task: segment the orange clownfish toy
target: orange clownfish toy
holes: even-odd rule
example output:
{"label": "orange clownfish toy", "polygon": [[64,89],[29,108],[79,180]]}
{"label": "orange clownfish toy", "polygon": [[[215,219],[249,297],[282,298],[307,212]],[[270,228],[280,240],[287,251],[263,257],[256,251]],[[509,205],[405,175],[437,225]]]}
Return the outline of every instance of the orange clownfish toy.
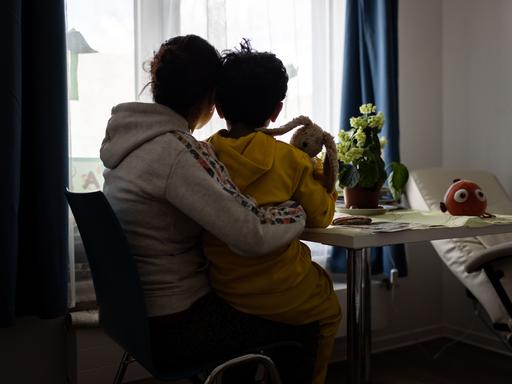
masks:
{"label": "orange clownfish toy", "polygon": [[478,216],[484,218],[494,217],[495,216],[486,212],[487,204],[487,200],[485,195],[477,184],[472,181],[468,180],[455,179],[445,194],[444,201],[440,203],[440,208],[442,212],[448,211],[451,215],[460,216]]}

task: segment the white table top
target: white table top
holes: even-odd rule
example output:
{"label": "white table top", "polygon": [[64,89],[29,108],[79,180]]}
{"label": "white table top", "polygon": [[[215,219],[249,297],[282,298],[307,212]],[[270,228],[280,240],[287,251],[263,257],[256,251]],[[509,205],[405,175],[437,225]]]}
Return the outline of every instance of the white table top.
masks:
{"label": "white table top", "polygon": [[350,227],[338,226],[333,226],[323,229],[306,229],[301,236],[302,240],[315,242],[347,248],[357,249],[397,244],[426,241],[454,238],[477,236],[506,233],[512,232],[512,224],[493,224],[483,227],[476,228],[460,227],[439,227],[416,229],[410,229],[398,232],[384,233],[373,233],[369,230]]}

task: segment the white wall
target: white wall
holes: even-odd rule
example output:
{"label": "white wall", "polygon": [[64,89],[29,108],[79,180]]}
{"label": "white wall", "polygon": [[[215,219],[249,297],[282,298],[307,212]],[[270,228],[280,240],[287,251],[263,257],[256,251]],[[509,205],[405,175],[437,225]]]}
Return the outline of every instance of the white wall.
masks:
{"label": "white wall", "polygon": [[[443,165],[447,167],[456,167],[484,169],[496,174],[508,192],[512,192],[511,152],[512,136],[512,48],[512,25],[509,20],[512,13],[512,0],[443,0],[442,21],[443,39],[442,50],[443,94],[442,100],[443,106]],[[469,328],[482,335],[490,334],[480,323],[470,324],[473,315],[471,306],[460,298],[463,293],[461,286],[445,268],[443,279],[443,311],[446,323],[461,328]]]}
{"label": "white wall", "polygon": [[399,24],[398,29],[399,51],[399,99],[400,121],[400,143],[401,159],[410,169],[432,166],[440,166],[442,161],[442,148],[441,144],[442,130],[442,68],[441,53],[442,33],[441,17],[442,5],[441,0],[405,0],[399,2]]}
{"label": "white wall", "polygon": [[[512,10],[512,0],[402,0],[399,6],[399,79],[401,146],[402,161],[412,169],[433,166],[478,168],[494,172],[502,182],[507,192],[512,193],[512,173],[509,169],[512,158],[509,147],[512,142],[512,118],[507,114],[512,108],[512,48],[512,25],[509,21]],[[499,347],[492,336],[474,316],[471,303],[465,296],[464,289],[443,264],[432,262],[438,256],[427,243],[408,247],[408,259],[411,271],[418,270],[431,277],[422,277],[424,288],[438,297],[425,307],[410,298],[423,295],[419,287],[407,281],[400,289],[408,289],[402,295],[409,296],[411,314],[418,310],[422,313],[433,310],[439,311],[439,322],[453,329],[470,331],[469,340]],[[406,323],[407,307],[397,312],[399,330],[412,333],[414,325]],[[411,273],[409,280],[417,280],[418,276]]]}
{"label": "white wall", "polygon": [[512,14],[512,0],[444,0],[442,24],[443,34],[442,60],[443,76],[443,165],[450,166],[478,168],[494,172],[502,182],[508,192],[512,192],[512,173],[510,169],[512,161],[511,147],[512,141],[512,24],[509,19]]}
{"label": "white wall", "polygon": [[401,148],[402,160],[411,168],[443,165],[457,167],[479,168],[495,172],[507,191],[512,194],[512,180],[510,147],[512,139],[512,24],[509,19],[512,14],[512,0],[404,0],[399,2],[399,80]]}

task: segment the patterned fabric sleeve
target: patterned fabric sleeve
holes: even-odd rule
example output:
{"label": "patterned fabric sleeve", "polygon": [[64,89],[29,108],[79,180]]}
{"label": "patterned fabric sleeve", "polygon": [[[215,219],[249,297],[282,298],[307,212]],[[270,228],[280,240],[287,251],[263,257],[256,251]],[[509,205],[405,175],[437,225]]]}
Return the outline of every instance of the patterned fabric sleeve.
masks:
{"label": "patterned fabric sleeve", "polygon": [[244,207],[257,216],[262,224],[289,224],[305,221],[305,213],[301,206],[292,201],[284,203],[276,207],[264,207],[258,208],[255,202],[241,193],[231,179],[228,172],[225,167],[217,158],[210,144],[208,143],[195,140],[192,136],[180,131],[174,131],[175,136],[185,147],[188,151],[207,173],[211,177],[221,185],[226,192],[232,196]]}

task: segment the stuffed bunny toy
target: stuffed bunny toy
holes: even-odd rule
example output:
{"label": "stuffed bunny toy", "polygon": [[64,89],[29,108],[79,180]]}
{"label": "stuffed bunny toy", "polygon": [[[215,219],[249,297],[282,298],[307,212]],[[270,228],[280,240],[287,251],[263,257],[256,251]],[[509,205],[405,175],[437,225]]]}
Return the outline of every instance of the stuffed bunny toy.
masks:
{"label": "stuffed bunny toy", "polygon": [[318,125],[314,123],[307,116],[300,116],[295,118],[286,124],[278,128],[260,128],[256,130],[273,136],[282,135],[299,126],[301,126],[293,135],[290,141],[290,144],[300,149],[309,155],[315,163],[315,156],[319,154],[325,145],[326,150],[326,154],[323,166],[323,183],[327,191],[331,193],[335,191],[335,187],[338,174],[338,165],[336,145],[333,136],[321,129]]}

